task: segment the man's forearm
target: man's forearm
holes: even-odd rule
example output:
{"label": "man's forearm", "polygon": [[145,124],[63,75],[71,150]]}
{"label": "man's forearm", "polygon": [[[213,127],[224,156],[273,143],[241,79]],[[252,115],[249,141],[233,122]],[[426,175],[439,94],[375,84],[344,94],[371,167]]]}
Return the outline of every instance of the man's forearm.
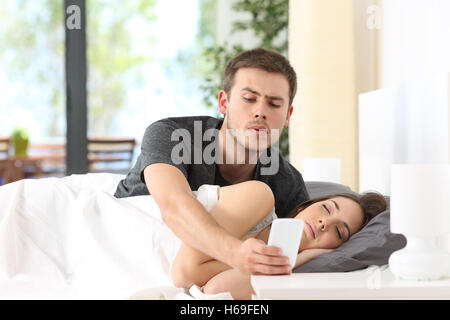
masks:
{"label": "man's forearm", "polygon": [[202,205],[200,202],[190,195],[183,195],[165,207],[160,209],[164,220],[172,231],[186,244],[212,257],[229,265],[232,265],[232,254],[240,245],[241,241],[227,233],[214,219]]}

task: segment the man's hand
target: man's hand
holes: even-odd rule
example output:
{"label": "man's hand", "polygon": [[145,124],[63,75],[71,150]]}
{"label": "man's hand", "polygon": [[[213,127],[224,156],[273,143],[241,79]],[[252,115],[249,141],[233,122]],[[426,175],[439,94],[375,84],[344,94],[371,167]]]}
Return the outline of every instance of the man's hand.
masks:
{"label": "man's hand", "polygon": [[263,241],[255,238],[251,238],[242,242],[234,254],[233,265],[236,268],[248,274],[266,274],[270,275],[281,274],[288,274],[292,271],[289,262],[289,258],[286,256],[280,256],[281,252],[281,249],[273,246],[269,246]]}

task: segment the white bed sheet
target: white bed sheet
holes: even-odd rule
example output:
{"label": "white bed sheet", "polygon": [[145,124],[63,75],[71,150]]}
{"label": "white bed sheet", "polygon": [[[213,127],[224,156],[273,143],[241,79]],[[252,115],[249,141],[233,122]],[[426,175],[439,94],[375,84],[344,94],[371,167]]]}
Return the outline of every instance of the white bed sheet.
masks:
{"label": "white bed sheet", "polygon": [[0,299],[161,299],[229,299],[230,295],[204,295],[196,288],[191,288],[190,292],[175,288],[170,281],[169,272],[171,262],[182,243],[162,221],[158,207],[149,195],[118,199],[113,196],[118,182],[125,176],[106,173],[95,174],[75,175],[63,178],[52,178],[23,180],[0,187]]}

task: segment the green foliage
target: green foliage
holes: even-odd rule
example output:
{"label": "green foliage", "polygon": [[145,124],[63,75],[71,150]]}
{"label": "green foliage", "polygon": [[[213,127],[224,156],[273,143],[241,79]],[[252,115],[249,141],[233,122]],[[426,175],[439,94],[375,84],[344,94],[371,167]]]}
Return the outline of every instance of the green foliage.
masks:
{"label": "green foliage", "polygon": [[26,128],[18,126],[15,126],[10,137],[14,140],[28,140],[29,138],[29,130]]}
{"label": "green foliage", "polygon": [[211,62],[211,69],[206,74],[204,82],[200,87],[204,93],[204,102],[207,107],[213,107],[217,106],[217,94],[222,89],[223,77],[223,72],[229,60],[231,60],[234,56],[243,51],[243,47],[240,45],[229,46],[227,43],[225,46],[214,46],[205,48],[203,54],[205,59]]}
{"label": "green foliage", "polygon": [[[286,57],[288,46],[287,36],[288,20],[288,0],[239,0],[234,3],[233,10],[237,12],[244,12],[249,14],[250,20],[237,21],[233,23],[232,34],[243,31],[252,30],[259,43],[256,47],[260,47],[278,52]],[[203,53],[206,60],[210,61],[210,67],[207,71],[204,83],[201,87],[204,94],[204,102],[206,106],[212,107],[217,105],[217,93],[222,89],[223,79],[223,72],[229,60],[236,55],[244,50],[251,49],[239,44],[232,44],[226,42],[222,44],[216,44],[205,48]],[[288,131],[286,127],[281,136],[279,142],[280,153],[287,158],[289,154]]]}
{"label": "green foliage", "polygon": [[29,132],[27,128],[17,126],[13,128],[13,130],[11,136],[12,139],[14,144],[14,155],[17,156],[26,156],[28,147],[29,139]]}
{"label": "green foliage", "polygon": [[276,51],[282,54],[286,54],[288,46],[287,38],[283,37],[287,32],[288,22],[288,10],[289,0],[241,0],[234,4],[233,9],[238,12],[247,12],[251,14],[251,19],[246,21],[238,21],[234,23],[233,28],[234,32],[252,29],[256,37],[260,38],[260,47]]}
{"label": "green foliage", "polygon": [[202,47],[205,45],[212,45],[215,41],[215,37],[217,30],[216,16],[217,8],[217,0],[198,0],[200,9],[200,16],[197,35],[196,36],[197,45]]}

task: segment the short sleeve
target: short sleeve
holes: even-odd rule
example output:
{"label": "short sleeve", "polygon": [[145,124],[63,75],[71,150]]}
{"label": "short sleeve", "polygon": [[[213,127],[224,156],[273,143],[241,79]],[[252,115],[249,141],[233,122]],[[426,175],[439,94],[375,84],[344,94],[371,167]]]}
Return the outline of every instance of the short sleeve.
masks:
{"label": "short sleeve", "polygon": [[177,128],[176,124],[167,119],[163,119],[153,123],[147,128],[142,141],[141,153],[139,157],[140,167],[140,173],[141,181],[145,183],[143,172],[148,165],[155,163],[164,163],[172,165],[176,167],[188,178],[188,170],[186,162],[178,162],[174,159],[172,154],[175,149],[180,149],[180,146],[185,148],[185,150],[190,150],[190,141],[186,141],[189,139],[179,139],[181,135],[176,133],[184,133],[183,129]]}
{"label": "short sleeve", "polygon": [[273,220],[277,219],[277,216],[274,209],[269,215],[257,224],[256,225],[252,227],[252,229],[248,231],[248,234],[256,233],[262,230],[272,223],[273,221]]}

